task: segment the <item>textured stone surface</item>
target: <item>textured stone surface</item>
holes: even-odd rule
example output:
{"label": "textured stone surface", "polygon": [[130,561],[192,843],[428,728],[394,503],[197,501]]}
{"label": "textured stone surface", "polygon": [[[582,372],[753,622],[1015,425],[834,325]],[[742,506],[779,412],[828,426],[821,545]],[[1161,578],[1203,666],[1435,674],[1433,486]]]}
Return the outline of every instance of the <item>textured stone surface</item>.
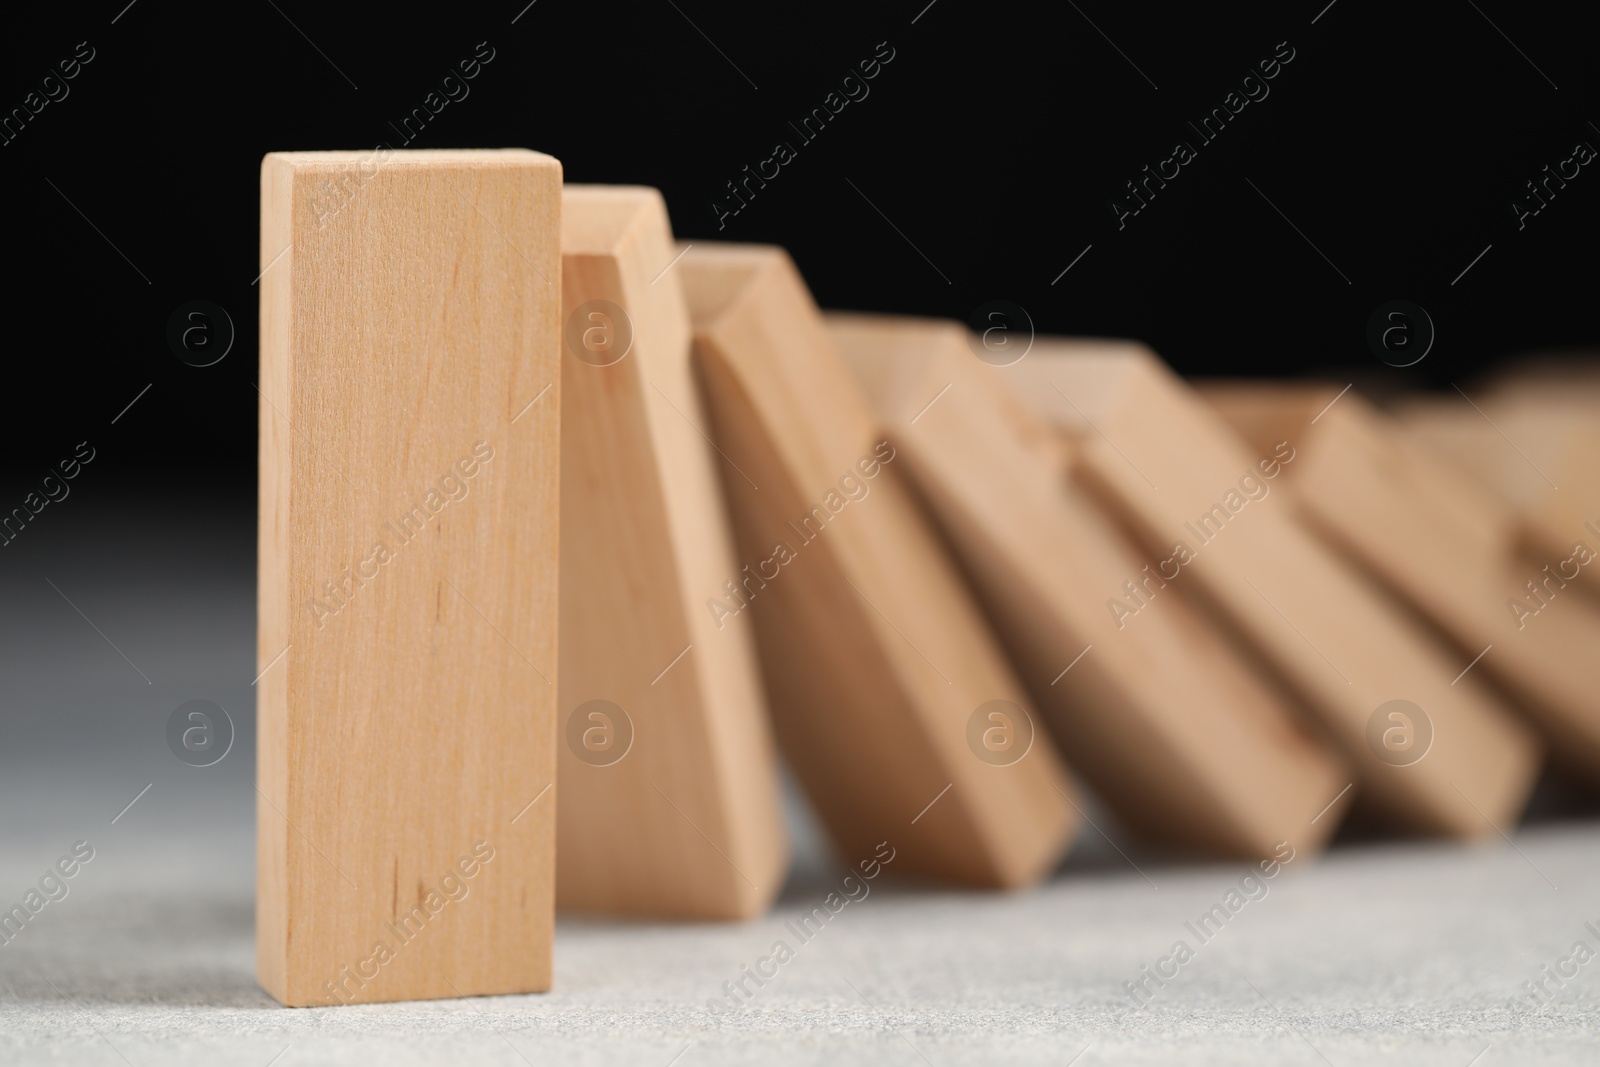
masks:
{"label": "textured stone surface", "polygon": [[[1079,860],[1035,893],[986,896],[878,882],[805,944],[785,924],[821,902],[833,883],[825,874],[796,880],[769,918],[735,926],[562,921],[558,930],[555,991],[546,995],[307,1010],[280,1009],[254,985],[248,840],[145,841],[128,814],[108,831],[66,899],[51,904],[0,953],[0,1062],[269,1064],[332,1062],[662,1064],[807,1063],[1069,1063],[1200,1063],[1469,1064],[1593,1063],[1600,1045],[1593,963],[1539,1012],[1507,1006],[1523,982],[1568,954],[1576,939],[1600,946],[1582,924],[1600,917],[1600,830],[1586,824],[1546,828],[1482,848],[1384,845],[1344,848],[1315,863],[1296,861],[1203,945],[1186,926],[1238,884],[1243,867],[1141,865],[1156,887],[1131,868]],[[795,955],[742,1009],[714,1015],[705,1004],[783,938]],[[1182,939],[1196,954],[1142,1012],[1123,1017],[1124,983]],[[53,855],[23,864],[15,837],[0,842],[2,884],[16,896]]]}

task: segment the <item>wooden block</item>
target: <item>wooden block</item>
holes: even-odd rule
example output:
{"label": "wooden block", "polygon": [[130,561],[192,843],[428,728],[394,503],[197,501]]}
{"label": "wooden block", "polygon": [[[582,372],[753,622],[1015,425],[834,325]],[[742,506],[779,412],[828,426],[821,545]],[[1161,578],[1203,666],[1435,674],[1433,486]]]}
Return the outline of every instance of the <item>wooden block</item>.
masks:
{"label": "wooden block", "polygon": [[[1491,835],[1517,818],[1538,768],[1538,746],[1527,730],[1470,674],[1453,683],[1467,660],[1418,624],[1384,589],[1317,540],[1288,503],[1263,493],[1266,477],[1297,461],[1295,432],[1264,456],[1247,448],[1221,418],[1141,345],[1040,339],[1007,377],[1034,408],[1079,442],[1082,476],[1123,512],[1162,559],[1182,559],[1178,581],[1192,583],[1296,691],[1357,767],[1367,800],[1394,826],[1462,836]],[[1411,701],[1423,714],[1395,721],[1392,700]]]}
{"label": "wooden block", "polygon": [[[897,452],[885,441],[787,254],[772,247],[695,244],[679,264],[691,311],[698,371],[704,384],[743,566],[726,585],[704,591],[726,627],[747,625],[752,614],[778,740],[847,864],[870,858],[881,841],[895,849],[895,869],[985,886],[1014,886],[1041,878],[1056,864],[1076,824],[1068,780],[1042,728],[1023,741],[1035,717],[965,585],[903,484]],[[986,762],[981,737],[997,707],[1001,760]]]}
{"label": "wooden block", "polygon": [[1475,667],[1500,684],[1546,735],[1552,757],[1594,781],[1600,777],[1600,607],[1568,586],[1585,565],[1564,555],[1539,569],[1517,555],[1519,523],[1513,508],[1425,449],[1412,443],[1394,421],[1338,386],[1253,384],[1208,387],[1203,393],[1258,451],[1299,427],[1297,462],[1285,468],[1298,507],[1331,545],[1347,553],[1456,641],[1465,657],[1483,656]]}
{"label": "wooden block", "polygon": [[[1591,419],[1596,416],[1596,405],[1600,403],[1600,349],[1568,349],[1524,354],[1516,357],[1483,382],[1481,394],[1493,404],[1521,398],[1537,402],[1551,402],[1586,408]],[[1475,387],[1471,392],[1475,395],[1481,391]]]}
{"label": "wooden block", "polygon": [[[1578,540],[1600,551],[1600,475],[1594,459],[1600,452],[1600,396],[1581,379],[1550,381],[1511,381],[1469,401],[1454,393],[1437,398],[1412,398],[1395,408],[1407,436],[1483,485],[1514,508],[1525,558],[1539,566],[1552,560],[1568,558]],[[1600,593],[1600,568],[1581,567],[1576,582],[1592,593]]]}
{"label": "wooden block", "polygon": [[563,201],[562,503],[560,716],[557,905],[563,909],[726,920],[756,915],[770,904],[786,874],[787,842],[777,791],[777,771],[753,641],[747,627],[717,627],[704,598],[739,569],[714,465],[721,460],[697,428],[706,424],[690,367],[690,324],[676,269],[667,269],[675,254],[664,201],[652,188],[567,185]]}
{"label": "wooden block", "polygon": [[[560,163],[533,151],[399,151],[378,164],[368,152],[271,153],[262,165],[258,758],[257,978],[278,1001],[296,1006],[541,991],[550,987],[555,831],[553,784],[557,605]],[[331,189],[344,191],[337,212],[327,210]],[[519,415],[546,388],[557,394]]]}
{"label": "wooden block", "polygon": [[1478,405],[1493,419],[1503,445],[1521,451],[1524,464],[1517,474],[1529,487],[1531,512],[1551,533],[1550,548],[1570,550],[1573,539],[1596,536],[1587,524],[1600,524],[1600,472],[1595,461],[1600,452],[1600,365],[1590,352],[1582,358],[1528,358],[1488,383]]}
{"label": "wooden block", "polygon": [[[973,356],[962,326],[930,320],[836,314],[828,316],[831,333],[863,386],[899,457],[953,545],[1037,705],[1044,711],[1067,759],[1130,825],[1153,837],[1228,855],[1267,857],[1285,840],[1304,850],[1317,848],[1336,825],[1344,809],[1312,822],[1352,778],[1329,744],[1306,733],[1287,701],[1213,627],[1179,583],[1167,583],[1081,486],[1068,479],[1065,455],[1045,443],[1055,436],[1000,380],[1007,370],[986,365]],[[1129,582],[1158,607],[1135,618],[1107,606],[1126,601]]]}

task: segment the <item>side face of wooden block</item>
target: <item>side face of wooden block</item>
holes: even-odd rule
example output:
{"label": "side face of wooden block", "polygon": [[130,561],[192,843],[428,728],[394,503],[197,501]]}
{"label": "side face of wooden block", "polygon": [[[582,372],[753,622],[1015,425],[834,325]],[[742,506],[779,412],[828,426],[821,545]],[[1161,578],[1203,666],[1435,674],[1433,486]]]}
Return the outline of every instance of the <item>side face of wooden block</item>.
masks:
{"label": "side face of wooden block", "polygon": [[[1554,558],[1565,559],[1579,540],[1600,551],[1600,473],[1595,470],[1594,456],[1600,453],[1600,392],[1580,381],[1508,383],[1470,403],[1459,397],[1413,399],[1401,405],[1396,412],[1409,438],[1460,470],[1514,507],[1521,524],[1526,561],[1540,566]],[[1581,567],[1576,583],[1594,593],[1600,593],[1600,568]]]}
{"label": "side face of wooden block", "polygon": [[1494,382],[1482,403],[1503,435],[1502,442],[1519,451],[1523,464],[1514,474],[1534,498],[1530,510],[1551,531],[1554,548],[1570,547],[1572,539],[1595,536],[1589,524],[1600,525],[1600,474],[1594,457],[1600,454],[1600,370],[1591,351],[1581,359],[1531,360]]}
{"label": "side face of wooden block", "polygon": [[563,204],[562,505],[560,718],[557,901],[563,909],[711,919],[745,918],[766,909],[782,885],[787,859],[786,836],[776,790],[777,774],[753,640],[747,627],[717,627],[705,600],[740,573],[714,465],[722,461],[697,428],[707,426],[690,368],[688,315],[676,270],[665,270],[675,255],[664,201],[654,189],[568,185]]}
{"label": "side face of wooden block", "polygon": [[1061,454],[1038,446],[1051,432],[1001,381],[1008,369],[987,366],[975,359],[962,326],[929,320],[834,314],[828,325],[904,463],[956,551],[1038,706],[1044,710],[1067,758],[1130,824],[1150,835],[1219,853],[1260,858],[1286,840],[1299,849],[1316,849],[1338,823],[1338,813],[1316,819],[1350,779],[1341,759],[1304,729],[1286,702],[1211,625],[1180,584],[1162,577],[1150,556],[1137,548],[1080,486],[1070,481]]}
{"label": "side face of wooden block", "polygon": [[1058,860],[1076,821],[1067,797],[1068,781],[1042,730],[1022,756],[1005,766],[983,760],[967,740],[975,714],[989,702],[1027,703],[959,576],[902,484],[894,447],[884,440],[793,265],[779,249],[697,245],[680,262],[694,326],[697,367],[705,385],[740,551],[749,568],[725,597],[725,626],[755,625],[778,738],[847,863],[870,858],[882,841],[895,850],[895,868],[980,885],[1016,885],[1042,877]]}
{"label": "side face of wooden block", "polygon": [[[1323,545],[1302,522],[1289,502],[1261,494],[1260,487],[1299,459],[1295,436],[1277,443],[1265,457],[1249,450],[1216,412],[1139,345],[1114,350],[1042,338],[1009,378],[1031,405],[1079,442],[1082,475],[1142,533],[1150,550],[1182,562],[1181,571],[1297,692],[1357,767],[1366,797],[1393,823],[1410,828],[1465,836],[1490,835],[1520,812],[1537,769],[1538,749],[1530,734],[1470,674],[1454,682],[1467,660],[1416,624],[1399,602],[1358,569]],[[1383,748],[1381,722],[1392,700],[1405,700],[1423,711],[1411,717],[1419,746],[1425,729],[1430,739],[1420,758]]]}
{"label": "side face of wooden block", "polygon": [[[550,986],[554,843],[553,779],[557,605],[560,164],[536,152],[398,152],[378,164],[366,153],[291,153],[266,156],[262,169],[261,454],[258,662],[258,974],[264,988],[294,1006],[538,991]],[[344,190],[337,213],[328,211],[330,189]],[[523,411],[546,388],[556,394]]]}
{"label": "side face of wooden block", "polygon": [[1339,387],[1308,391],[1303,387],[1259,384],[1245,389],[1212,386],[1203,393],[1259,449],[1274,435],[1254,436],[1264,425],[1257,414],[1276,403],[1282,417],[1302,421],[1321,410],[1290,473],[1298,504],[1329,543],[1348,554],[1455,640],[1465,657],[1482,657],[1475,667],[1500,683],[1551,741],[1551,756],[1590,778],[1600,778],[1600,643],[1600,611],[1581,591],[1565,591],[1582,569],[1577,557],[1549,562],[1542,571],[1518,558],[1518,522],[1509,506],[1409,440],[1398,425],[1352,393],[1327,408]]}

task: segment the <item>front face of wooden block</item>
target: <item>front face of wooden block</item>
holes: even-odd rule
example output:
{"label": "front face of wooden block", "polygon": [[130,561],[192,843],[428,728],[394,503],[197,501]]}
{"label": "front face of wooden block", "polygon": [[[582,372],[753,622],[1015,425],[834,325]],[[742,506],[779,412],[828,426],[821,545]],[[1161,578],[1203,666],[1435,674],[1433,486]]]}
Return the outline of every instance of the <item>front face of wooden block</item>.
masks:
{"label": "front face of wooden block", "polygon": [[696,918],[743,918],[766,908],[782,884],[787,852],[765,705],[749,626],[717,627],[706,603],[740,573],[714,468],[721,460],[697,428],[707,425],[690,372],[688,315],[675,270],[666,270],[676,254],[661,197],[653,190],[568,185],[564,203],[563,499],[561,716],[558,902],[563,909]]}
{"label": "front face of wooden block", "polygon": [[269,156],[263,167],[263,265],[288,248],[262,278],[262,521],[259,656],[262,667],[288,650],[260,681],[258,969],[264,986],[286,1004],[303,1005],[535,991],[549,987],[553,883],[556,634],[559,368],[557,356],[559,163],[535,153],[396,153],[380,164],[324,153]]}
{"label": "front face of wooden block", "polygon": [[978,884],[1014,885],[1040,877],[1054,863],[1075,821],[1063,791],[1070,787],[1042,731],[1027,755],[1007,767],[986,763],[968,746],[967,727],[975,711],[990,701],[1027,702],[955,571],[900,479],[896,456],[829,339],[809,294],[785,255],[772,249],[717,249],[697,245],[680,264],[695,319],[696,353],[719,446],[742,473],[724,475],[742,555],[759,576],[727,599],[732,625],[753,617],[779,739],[848,862],[871,856],[881,839],[897,850],[897,868]]}
{"label": "front face of wooden block", "polygon": [[1021,675],[1062,743],[1064,756],[1132,826],[1191,847],[1260,858],[1286,840],[1299,849],[1316,848],[1338,822],[1337,816],[1312,821],[1350,780],[1341,761],[1302,728],[1287,704],[1206,621],[1181,585],[1151,573],[1150,561],[1075,483],[1055,450],[1038,446],[1050,432],[1003,383],[1009,368],[986,367],[970,351],[965,330],[954,324],[879,316],[829,315],[830,329],[975,586]]}
{"label": "front face of wooden block", "polygon": [[[1270,497],[1270,479],[1300,460],[1294,434],[1259,456],[1146,350],[1079,352],[1069,343],[1040,340],[1014,380],[1038,410],[1080,441],[1084,476],[1141,531],[1148,549],[1178,562],[1183,581],[1193,581],[1295,688],[1360,771],[1364,789],[1390,819],[1404,826],[1465,835],[1491,834],[1520,810],[1537,767],[1537,749],[1528,733],[1471,675],[1452,683],[1467,660],[1413,623],[1402,606],[1351,564],[1320,544],[1294,513],[1293,500]],[[1379,708],[1398,698],[1422,707],[1434,729],[1424,757],[1402,766],[1370,740]]]}

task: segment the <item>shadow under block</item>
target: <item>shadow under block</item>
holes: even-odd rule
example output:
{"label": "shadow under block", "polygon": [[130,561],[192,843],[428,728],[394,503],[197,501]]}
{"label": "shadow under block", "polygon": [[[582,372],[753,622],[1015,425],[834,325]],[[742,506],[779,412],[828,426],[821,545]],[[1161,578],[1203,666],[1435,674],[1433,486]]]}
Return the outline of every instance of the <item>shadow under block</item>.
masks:
{"label": "shadow under block", "polygon": [[[534,992],[550,987],[555,828],[553,795],[532,803],[554,781],[557,627],[560,163],[528,150],[399,151],[378,166],[369,152],[271,153],[262,162],[260,404],[257,970],[263,988],[289,1006]],[[329,214],[327,194],[340,188],[343,207]],[[546,387],[557,394],[517,416]]]}
{"label": "shadow under block", "polygon": [[[1079,485],[1068,480],[1066,462],[1055,436],[1000,379],[1007,371],[976,359],[959,324],[907,318],[831,314],[829,328],[921,494],[939,520],[1038,706],[1044,711],[1065,757],[1130,826],[1157,838],[1224,855],[1265,858],[1284,840],[1305,851],[1318,847],[1339,822],[1342,809],[1312,822],[1351,780],[1342,760],[1326,742],[1309,734],[1290,706],[1210,624],[1181,585],[1144,569],[1150,562]],[[1112,612],[1107,604],[1126,599],[1125,582],[1133,582],[1154,605],[1134,618]]]}
{"label": "shadow under block", "polygon": [[562,214],[563,322],[569,324],[562,354],[561,646],[557,904],[563,909],[686,918],[735,919],[763,912],[781,887],[787,867],[787,838],[778,796],[777,768],[753,639],[746,627],[717,627],[705,598],[739,570],[715,465],[722,461],[696,428],[706,424],[691,371],[689,318],[676,270],[662,271],[676,256],[664,201],[654,188],[567,185]]}
{"label": "shadow under block", "polygon": [[[1456,641],[1464,663],[1483,653],[1474,667],[1499,684],[1547,737],[1551,758],[1593,781],[1600,781],[1600,606],[1570,586],[1582,567],[1575,557],[1562,575],[1563,556],[1539,568],[1517,556],[1519,521],[1512,507],[1424,448],[1410,442],[1398,424],[1352,392],[1338,397],[1340,386],[1287,384],[1215,385],[1202,393],[1257,450],[1299,427],[1296,463],[1284,469],[1297,505],[1330,544],[1348,554]],[[1587,555],[1593,566],[1597,540]]]}
{"label": "shadow under block", "polygon": [[1056,865],[1077,824],[1070,784],[1049,739],[1039,730],[1021,756],[1005,766],[985,761],[967,741],[976,712],[997,699],[1026,709],[1026,699],[964,583],[903,483],[900,459],[883,437],[789,257],[776,247],[695,244],[679,263],[693,322],[696,363],[707,397],[743,564],[731,583],[702,593],[721,600],[725,627],[754,625],[778,740],[845,862],[854,866],[885,841],[896,851],[895,869],[980,886],[1014,886],[1040,879]]}
{"label": "shadow under block", "polygon": [[[1248,447],[1212,408],[1140,344],[1039,339],[1007,377],[1038,412],[1078,442],[1079,474],[1130,520],[1159,559],[1182,559],[1178,581],[1191,583],[1297,694],[1355,766],[1364,804],[1395,828],[1462,836],[1490,835],[1517,819],[1539,769],[1536,740],[1471,673],[1458,679],[1467,660],[1416,620],[1384,588],[1321,542],[1265,475],[1298,461],[1296,445],[1309,427],[1299,427],[1264,457]],[[1422,708],[1433,737],[1421,757],[1402,766],[1385,760],[1368,736],[1382,706],[1399,698]]]}

